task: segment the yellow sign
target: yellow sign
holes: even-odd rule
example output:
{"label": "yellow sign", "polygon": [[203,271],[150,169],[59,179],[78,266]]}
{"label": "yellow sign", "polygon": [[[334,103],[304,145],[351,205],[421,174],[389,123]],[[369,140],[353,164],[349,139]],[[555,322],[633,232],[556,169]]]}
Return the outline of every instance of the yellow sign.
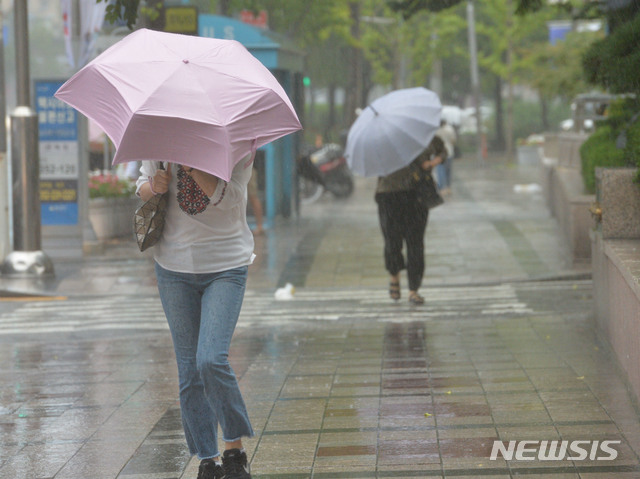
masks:
{"label": "yellow sign", "polygon": [[165,10],[165,31],[173,33],[194,34],[198,34],[198,8],[185,6],[186,7],[167,7]]}

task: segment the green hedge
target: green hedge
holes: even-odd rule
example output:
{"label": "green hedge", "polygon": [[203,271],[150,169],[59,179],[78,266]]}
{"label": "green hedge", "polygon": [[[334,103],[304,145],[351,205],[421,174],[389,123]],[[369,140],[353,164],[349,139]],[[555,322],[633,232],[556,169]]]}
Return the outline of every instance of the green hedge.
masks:
{"label": "green hedge", "polygon": [[[626,146],[624,150],[624,155],[628,162],[634,162],[640,168],[640,119],[637,119],[628,129],[626,134],[627,138]],[[636,182],[640,184],[640,169],[636,175]]]}
{"label": "green hedge", "polygon": [[583,144],[580,149],[580,153],[582,165],[582,171],[585,187],[588,193],[595,194],[595,171],[596,167],[616,167],[625,166],[626,163],[623,150],[616,147],[616,141],[617,135],[609,125],[603,125],[596,130]]}
{"label": "green hedge", "polygon": [[[598,123],[596,130],[585,142],[580,149],[580,153],[582,165],[582,171],[585,187],[589,193],[595,193],[595,168],[600,167],[609,167],[640,166],[640,115],[636,115],[640,108],[636,99],[632,97],[611,102],[606,120]],[[626,138],[626,144],[623,149],[617,142],[623,133]],[[640,173],[637,178],[640,180]]]}
{"label": "green hedge", "polygon": [[[630,98],[626,101],[613,104],[606,123],[608,130],[601,131],[605,126],[600,127],[587,141],[581,150],[583,166],[583,174],[587,188],[592,188],[593,175],[596,166],[640,166],[640,118],[636,115],[640,110],[640,48],[640,13],[637,2],[631,2],[629,8],[616,10],[609,19],[609,24],[615,26],[607,37],[593,44],[585,54],[582,61],[587,81],[598,85],[611,93],[630,94]],[[615,141],[622,132],[626,135],[626,145],[623,150],[616,148]],[[640,169],[636,181],[640,184]],[[602,155],[600,161],[597,155]]]}

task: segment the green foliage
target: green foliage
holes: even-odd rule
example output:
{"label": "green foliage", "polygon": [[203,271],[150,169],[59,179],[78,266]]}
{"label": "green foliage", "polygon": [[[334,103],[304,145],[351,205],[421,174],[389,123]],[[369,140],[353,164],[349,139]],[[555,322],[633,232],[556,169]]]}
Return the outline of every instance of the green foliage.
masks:
{"label": "green foliage", "polygon": [[[423,12],[416,15],[406,22],[407,34],[410,40],[410,67],[412,82],[417,85],[427,85],[435,62],[439,59],[442,63],[444,83],[442,90],[443,101],[452,88],[458,87],[460,91],[470,91],[468,75],[469,64],[467,43],[467,27],[464,14],[458,7],[434,14]],[[467,85],[459,85],[461,76],[467,81]]]}
{"label": "green foliage", "polygon": [[[331,124],[329,108],[328,104],[316,104],[311,115],[311,113],[305,119],[305,127],[303,131],[304,142],[309,145],[314,145],[316,134],[320,134],[325,142],[329,142],[342,143],[344,140],[343,135],[347,130],[339,125]],[[343,116],[343,106],[336,106],[336,116]]]}
{"label": "green foliage", "polygon": [[[159,15],[163,5],[161,1],[155,1],[151,0],[140,6],[140,0],[114,0],[114,3],[109,3],[106,7],[105,19],[112,24],[121,19],[125,21],[129,29],[133,29],[138,17],[138,11],[140,8],[140,14],[146,17],[150,20],[155,20]],[[97,3],[107,2],[110,0],[96,0]]]}
{"label": "green foliage", "polygon": [[[580,150],[583,176],[586,188],[592,193],[595,189],[595,167],[603,167],[640,166],[640,102],[631,96],[614,102],[610,106],[606,120],[597,125],[596,131],[589,137]],[[640,172],[635,180],[640,183]],[[624,147],[618,143],[624,138]]]}
{"label": "green foliage", "polygon": [[628,165],[624,157],[624,151],[616,147],[617,132],[609,125],[602,125],[584,142],[580,149],[583,179],[587,192],[593,194],[595,191],[595,169],[598,167],[620,167]]}
{"label": "green foliage", "polygon": [[[640,110],[640,55],[640,17],[638,2],[632,2],[630,7],[612,12],[609,16],[609,23],[612,33],[607,37],[593,44],[583,57],[583,65],[587,81],[615,93],[635,94],[635,99],[630,98],[626,101],[612,105],[607,127],[611,129],[611,134],[617,138],[622,134],[626,139],[625,148],[616,150],[616,155],[621,155],[625,164],[629,165],[634,164],[640,167],[640,122],[637,117]],[[587,162],[593,153],[585,150],[587,157],[583,162]],[[635,181],[640,182],[640,168]],[[602,162],[608,161],[609,157],[603,157]],[[596,166],[608,166],[603,163]]]}
{"label": "green foliage", "polygon": [[[111,23],[114,23],[121,19],[125,20],[128,28],[132,29],[137,19],[138,7],[141,0],[115,0],[114,2],[107,5],[105,19]],[[108,2],[108,0],[96,0],[97,3]]]}
{"label": "green foliage", "polygon": [[[542,124],[542,105],[538,102],[533,102],[516,99],[513,104],[513,134],[515,139],[519,140],[523,140],[532,134],[542,134],[545,130]],[[548,115],[549,123],[554,126],[559,125],[561,121],[571,117],[571,112],[569,104],[561,101],[555,101],[548,104]],[[495,123],[493,118],[489,118],[486,124],[488,129],[487,136],[492,139],[495,135]]]}
{"label": "green foliage", "polygon": [[629,126],[626,132],[626,137],[627,139],[624,151],[625,158],[629,161],[634,161],[639,168],[639,169],[636,175],[636,182],[640,184],[640,121],[637,117],[635,121]]}
{"label": "green foliage", "polygon": [[516,12],[517,14],[522,15],[540,10],[544,5],[542,0],[520,0],[517,7]]}
{"label": "green foliage", "polygon": [[[624,138],[624,146],[623,153],[627,165],[635,164],[640,167],[640,101],[631,97],[624,100],[614,103],[611,108],[611,112],[607,122],[620,136]],[[640,169],[637,174],[636,181],[640,183]]]}
{"label": "green foliage", "polygon": [[[402,13],[406,20],[422,10],[427,10],[433,12],[437,12],[454,6],[462,2],[462,0],[387,0],[388,5],[395,11]],[[541,10],[546,3],[541,0],[517,0],[515,3],[515,13],[519,15],[529,14]],[[571,2],[564,2],[559,4],[559,8],[564,8],[569,10],[573,7]],[[572,2],[580,4],[580,2]]]}
{"label": "green foliage", "polygon": [[451,7],[461,3],[462,0],[387,0],[389,7],[396,12],[401,12],[404,18],[408,19],[417,13],[422,10],[427,10],[433,12],[437,12]]}
{"label": "green foliage", "polygon": [[640,42],[640,14],[636,14],[631,20],[619,26],[614,32],[604,39],[595,42],[583,57],[583,65],[587,80],[591,83],[598,85],[614,93],[633,93],[640,94],[640,77],[638,73],[640,69],[640,50],[638,46]]}
{"label": "green foliage", "polygon": [[578,94],[589,90],[585,81],[581,61],[583,55],[592,43],[603,35],[599,32],[570,32],[565,40],[553,45],[547,42],[540,44],[535,44],[523,51],[528,60],[522,67],[521,76],[525,82],[536,89],[543,96],[547,98],[553,98],[557,96],[567,99],[572,99]]}

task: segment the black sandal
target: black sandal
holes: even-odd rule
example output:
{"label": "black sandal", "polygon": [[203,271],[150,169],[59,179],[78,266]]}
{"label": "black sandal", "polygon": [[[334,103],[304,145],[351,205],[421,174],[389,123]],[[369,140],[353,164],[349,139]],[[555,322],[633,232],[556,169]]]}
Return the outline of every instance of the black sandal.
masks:
{"label": "black sandal", "polygon": [[424,297],[423,297],[416,292],[412,292],[409,296],[409,302],[414,305],[420,305],[424,304],[425,300]]}
{"label": "black sandal", "polygon": [[401,298],[400,285],[399,281],[391,281],[389,284],[389,294],[392,300],[398,301]]}

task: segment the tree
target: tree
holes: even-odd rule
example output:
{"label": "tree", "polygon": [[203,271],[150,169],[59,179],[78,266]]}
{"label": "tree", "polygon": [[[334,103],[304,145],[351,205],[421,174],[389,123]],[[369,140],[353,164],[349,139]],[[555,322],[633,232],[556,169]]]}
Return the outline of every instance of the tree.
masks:
{"label": "tree", "polygon": [[578,94],[588,90],[588,86],[582,66],[582,57],[592,43],[602,36],[602,32],[570,32],[564,40],[553,45],[548,42],[542,42],[532,45],[523,51],[524,58],[521,67],[521,79],[539,92],[543,109],[543,128],[549,129],[549,123],[546,114],[546,104],[549,100],[560,97],[570,101]]}
{"label": "tree", "polygon": [[[419,13],[404,22],[411,39],[411,61],[410,66],[412,82],[417,85],[432,85],[434,90],[438,92],[442,100],[454,104],[462,105],[464,101],[461,97],[463,92],[471,91],[469,72],[469,55],[467,46],[467,26],[463,10],[459,8],[443,9],[436,13],[424,11]],[[446,82],[442,82],[441,78],[447,78]]]}
{"label": "tree", "polygon": [[[125,21],[130,30],[136,22],[138,15],[140,0],[114,0],[107,5],[105,19],[111,23],[115,23],[121,19]],[[96,0],[97,3],[105,2],[109,2],[109,0]]]}
{"label": "tree", "polygon": [[[405,18],[409,18],[420,11],[425,10],[436,12],[458,5],[465,0],[386,0],[390,7],[395,11],[401,12]],[[519,15],[535,12],[541,9],[547,4],[542,0],[517,0],[515,4],[515,13]],[[560,8],[571,10],[577,5],[584,7],[586,2],[587,8],[591,8],[593,3],[588,0],[565,0],[560,2],[553,2]]]}
{"label": "tree", "polygon": [[638,47],[640,43],[640,13],[636,13],[629,21],[619,24],[609,36],[594,43],[584,56],[583,63],[587,79],[591,83],[597,85],[614,93],[635,93],[640,96],[640,78],[637,74],[640,70],[640,51]]}
{"label": "tree", "polygon": [[514,154],[513,119],[514,85],[521,82],[523,78],[521,74],[528,71],[528,59],[526,53],[532,43],[536,49],[541,42],[546,42],[546,22],[550,17],[549,11],[542,10],[529,14],[526,18],[515,14],[513,0],[486,0],[478,11],[477,31],[482,40],[478,42],[484,46],[478,54],[478,60],[481,67],[497,76],[507,86],[505,131],[506,155],[510,157]]}
{"label": "tree", "polygon": [[388,0],[387,2],[391,9],[397,12],[401,12],[405,19],[409,18],[423,10],[427,10],[431,12],[438,12],[454,6],[462,2],[464,0]]}

